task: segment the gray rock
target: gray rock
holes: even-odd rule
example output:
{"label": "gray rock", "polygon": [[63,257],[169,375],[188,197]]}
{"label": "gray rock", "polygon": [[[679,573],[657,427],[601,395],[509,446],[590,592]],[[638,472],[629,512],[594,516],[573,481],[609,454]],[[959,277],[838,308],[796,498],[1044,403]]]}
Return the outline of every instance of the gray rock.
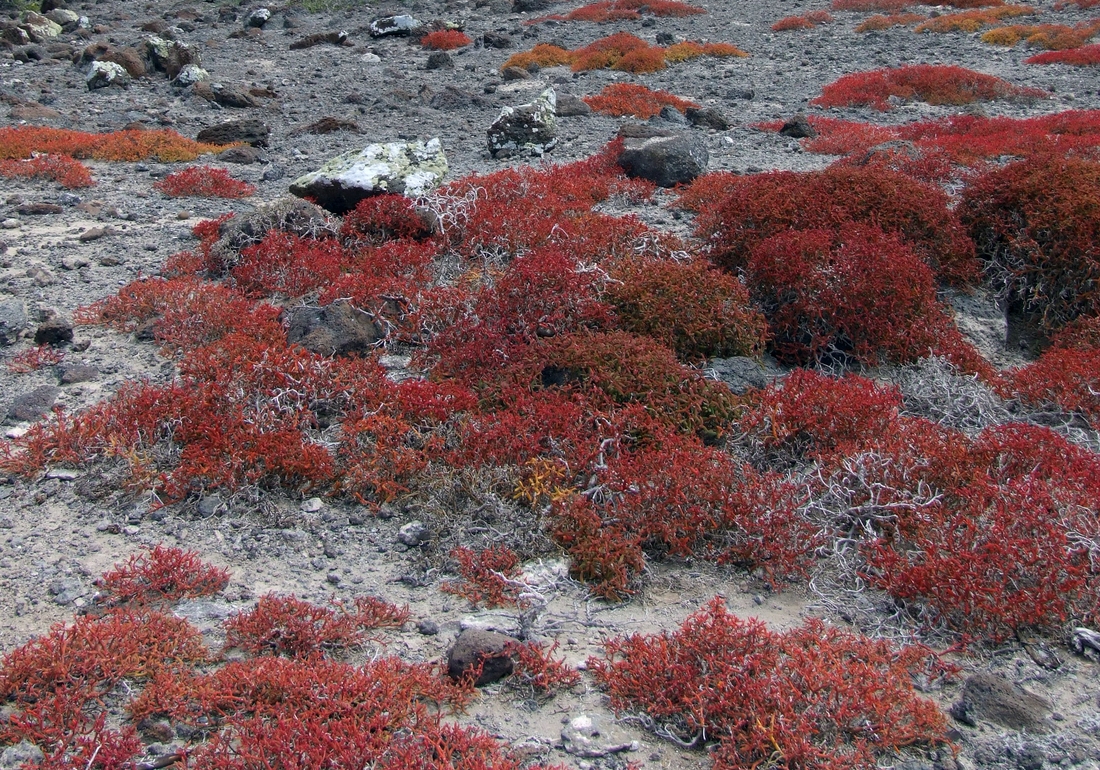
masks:
{"label": "gray rock", "polygon": [[700,108],[688,107],[685,113],[687,119],[692,125],[707,128],[718,130],[725,130],[729,129],[731,125],[725,116],[718,110],[712,107],[708,108]]}
{"label": "gray rock", "polygon": [[270,20],[272,13],[267,7],[260,7],[249,13],[245,19],[244,26],[246,27],[261,28]]}
{"label": "gray rock", "polygon": [[519,643],[516,639],[498,632],[483,630],[467,630],[460,634],[448,655],[448,673],[451,678],[457,680],[481,667],[481,673],[474,682],[475,686],[482,686],[499,680],[511,674],[514,668],[514,663],[507,650],[509,644]]}
{"label": "gray rock", "polygon": [[26,45],[17,46],[12,49],[11,53],[14,60],[19,62],[26,63],[45,60],[50,57],[46,48],[38,44],[31,43]]}
{"label": "gray rock", "polygon": [[950,709],[951,715],[961,723],[974,727],[981,721],[992,722],[1010,729],[1035,733],[1044,733],[1048,731],[1046,719],[1051,711],[1052,705],[1048,700],[1021,687],[1001,676],[990,673],[978,673],[968,678],[964,683],[960,699]]}
{"label": "gray rock", "polygon": [[74,11],[64,8],[56,8],[45,14],[48,19],[61,26],[63,30],[68,27],[76,27],[80,20],[80,15]]}
{"label": "gray rock", "polygon": [[75,363],[62,363],[58,368],[59,380],[61,384],[71,384],[94,381],[98,379],[100,375],[99,371],[96,367],[88,365]]}
{"label": "gray rock", "polygon": [[435,621],[428,619],[422,619],[417,622],[416,626],[419,633],[428,636],[433,636],[439,634],[439,626]]}
{"label": "gray rock", "polygon": [[547,9],[555,4],[556,0],[513,0],[512,10],[516,13],[542,11]]}
{"label": "gray rock", "polygon": [[618,163],[629,176],[646,179],[664,187],[690,182],[705,172],[709,161],[709,154],[701,138],[686,134],[665,137],[661,136],[644,139],[626,139],[624,148],[618,159]]}
{"label": "gray rock", "polygon": [[287,169],[283,166],[278,164],[272,164],[265,168],[262,174],[262,181],[276,181],[285,177],[287,173]]}
{"label": "gray rock", "polygon": [[640,743],[631,739],[623,729],[599,716],[583,713],[570,719],[561,732],[562,747],[567,753],[584,758],[598,758],[625,751],[637,751],[640,747]]}
{"label": "gray rock", "polygon": [[752,101],[755,97],[755,90],[747,87],[735,87],[726,92],[726,98],[734,101]]}
{"label": "gray rock", "polygon": [[260,151],[254,147],[248,146],[241,146],[239,147],[233,147],[223,151],[217,155],[217,159],[223,162],[244,165],[252,164],[260,161],[261,157]]}
{"label": "gray rock", "polygon": [[56,346],[72,341],[74,334],[72,321],[62,316],[54,316],[43,321],[39,324],[35,332],[34,339],[35,344],[40,345],[47,344]]}
{"label": "gray rock", "polygon": [[198,142],[221,145],[241,143],[245,143],[257,147],[266,147],[268,138],[270,134],[270,127],[262,121],[255,119],[242,120],[225,122],[206,128],[199,132],[196,138]]}
{"label": "gray rock", "polygon": [[31,391],[16,396],[9,406],[7,416],[8,420],[28,422],[38,420],[52,408],[60,392],[59,388],[49,385],[42,385]]}
{"label": "gray rock", "polygon": [[114,62],[96,61],[91,64],[85,78],[88,91],[111,87],[119,87],[124,88],[129,86],[132,80],[130,75],[123,66]]}
{"label": "gray rock", "polygon": [[398,541],[407,546],[412,547],[419,547],[431,541],[432,537],[431,531],[422,521],[416,520],[407,523],[400,528],[397,537]]}
{"label": "gray rock", "polygon": [[583,116],[592,114],[592,110],[590,106],[580,98],[569,94],[559,94],[556,99],[556,112],[557,116],[562,117]]}
{"label": "gray rock", "polygon": [[780,135],[792,138],[812,138],[817,136],[817,132],[808,121],[805,115],[797,115],[784,123],[779,132]]}
{"label": "gray rock", "polygon": [[493,158],[505,158],[523,155],[541,156],[552,149],[557,142],[556,111],[556,95],[553,88],[547,88],[532,103],[516,106],[505,106],[496,120],[488,129],[488,148]]}
{"label": "gray rock", "polygon": [[444,89],[432,95],[427,103],[433,108],[446,111],[451,111],[469,108],[486,106],[485,102],[480,96],[448,84]]}
{"label": "gray rock", "polygon": [[658,122],[665,122],[685,126],[689,123],[683,113],[671,106],[665,104],[658,113],[652,120]]}
{"label": "gray rock", "polygon": [[10,346],[16,342],[20,334],[28,326],[28,320],[25,303],[20,299],[11,298],[0,300],[0,346]]}
{"label": "gray rock", "polygon": [[43,761],[44,757],[43,751],[29,741],[25,740],[6,748],[0,754],[0,770],[18,770],[23,767],[34,765]]}
{"label": "gray rock", "polygon": [[439,185],[448,169],[448,163],[439,139],[434,138],[426,142],[395,142],[370,145],[361,150],[347,152],[325,163],[320,169],[300,177],[290,185],[290,192],[297,196],[310,198],[329,211],[341,215],[353,210],[358,203],[369,196],[381,193],[401,193],[413,197],[426,193]]}
{"label": "gray rock", "polygon": [[429,54],[426,64],[426,69],[430,70],[447,69],[455,69],[455,64],[453,58],[445,51],[436,51]]}
{"label": "gray rock", "polygon": [[410,15],[404,14],[379,18],[371,21],[368,27],[369,34],[373,37],[394,36],[407,36],[421,27],[422,23]]}
{"label": "gray rock", "polygon": [[239,86],[214,84],[211,88],[214,102],[221,106],[236,109],[247,109],[259,107],[260,103],[245,90]]}
{"label": "gray rock", "polygon": [[384,330],[371,315],[346,302],[337,302],[322,308],[301,306],[287,310],[289,325],[287,332],[288,342],[293,345],[300,345],[306,349],[321,355],[342,355],[368,352],[383,338]]}
{"label": "gray rock", "polygon": [[70,604],[87,593],[86,589],[80,581],[73,577],[68,577],[51,582],[48,588],[48,592],[52,598],[53,603],[63,606]]}
{"label": "gray rock", "polygon": [[506,34],[489,31],[482,34],[482,47],[489,49],[508,49],[512,47],[513,43],[511,38]]}
{"label": "gray rock", "polygon": [[734,393],[741,394],[750,389],[757,389],[766,387],[777,379],[780,373],[777,369],[768,367],[759,360],[742,356],[737,357],[712,359],[707,362],[707,370],[708,374],[712,373],[729,387]]}
{"label": "gray rock", "polygon": [[501,77],[505,82],[524,80],[529,80],[533,77],[527,70],[517,66],[510,66],[505,68],[501,72]]}

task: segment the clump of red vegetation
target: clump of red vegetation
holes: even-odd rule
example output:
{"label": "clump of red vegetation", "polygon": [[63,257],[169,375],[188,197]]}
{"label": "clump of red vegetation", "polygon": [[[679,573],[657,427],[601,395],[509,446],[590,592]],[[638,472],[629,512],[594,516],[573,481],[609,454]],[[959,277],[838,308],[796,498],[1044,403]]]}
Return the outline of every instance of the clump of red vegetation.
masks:
{"label": "clump of red vegetation", "polygon": [[896,13],[911,7],[925,5],[946,5],[957,8],[970,8],[997,7],[1005,5],[1004,0],[956,0],[946,3],[941,3],[936,0],[833,0],[830,7],[835,11],[877,12],[886,13]]}
{"label": "clump of red vegetation", "polygon": [[[329,609],[295,601],[264,598],[254,610],[226,621],[228,636],[248,657],[228,663],[212,658],[202,644],[200,632],[185,620],[134,604],[109,606],[102,615],[82,617],[69,627],[57,627],[4,656],[0,669],[0,698],[6,705],[6,718],[0,729],[0,745],[28,741],[42,748],[47,756],[37,766],[70,770],[113,770],[134,765],[146,748],[136,727],[162,718],[191,729],[188,745],[179,751],[179,758],[197,767],[227,770],[272,766],[292,756],[305,767],[350,767],[366,763],[379,767],[421,767],[431,770],[519,770],[522,764],[485,733],[444,722],[445,713],[465,706],[472,694],[466,686],[453,684],[432,665],[411,665],[389,655],[380,655],[359,666],[327,659],[327,654],[361,641],[364,630],[401,625],[409,613],[379,600],[364,598]],[[198,576],[220,572],[183,552],[158,546],[145,557],[133,560],[105,576],[102,582],[120,586],[140,575],[177,588],[134,594],[134,603],[152,595],[157,602],[218,590],[221,580],[182,590]],[[577,674],[532,644],[521,651],[527,684],[540,690],[571,685]]]}
{"label": "clump of red vegetation", "polygon": [[1100,65],[1100,44],[1092,44],[1066,50],[1049,51],[1034,55],[1024,60],[1026,64],[1064,64],[1077,67],[1096,66]]}
{"label": "clump of red vegetation", "polygon": [[[815,138],[804,140],[803,147],[810,152],[848,156],[839,163],[858,166],[881,165],[927,181],[941,182],[967,176],[970,169],[981,169],[988,163],[1007,156],[1027,157],[1045,155],[1086,155],[1100,145],[1100,111],[1066,111],[1053,114],[1022,119],[963,115],[896,126],[887,126],[840,120],[823,116],[811,116],[807,119],[818,134]],[[758,125],[766,130],[779,131],[782,121]]]}
{"label": "clump of red vegetation", "polygon": [[554,14],[533,19],[525,23],[534,24],[546,21],[581,21],[599,23],[639,19],[644,14],[659,17],[684,17],[706,13],[705,9],[675,0],[602,0],[579,7],[567,14]]}
{"label": "clump of red vegetation", "polygon": [[452,550],[450,556],[457,561],[461,582],[444,583],[441,588],[446,592],[462,596],[475,605],[483,604],[488,607],[516,606],[520,603],[521,575],[519,558],[511,549],[504,546],[492,546],[484,550],[476,552],[468,548],[462,547]]}
{"label": "clump of red vegetation", "polygon": [[329,607],[318,606],[293,597],[263,596],[253,609],[230,617],[225,623],[227,647],[238,648],[254,656],[270,655],[298,658],[308,658],[327,655],[362,645],[369,639],[368,631],[384,627],[397,628],[410,618],[407,608],[403,609],[371,597],[359,597],[349,605],[334,600]]}
{"label": "clump of red vegetation", "polygon": [[598,69],[609,69],[634,73],[646,73],[660,71],[669,63],[676,63],[701,56],[724,58],[729,57],[744,57],[749,55],[731,44],[719,43],[702,44],[691,42],[680,43],[666,48],[652,45],[634,35],[624,32],[617,32],[578,49],[568,50],[548,44],[538,44],[530,51],[513,54],[500,68],[516,67],[525,68],[534,63],[542,67],[568,65],[576,72]]}
{"label": "clump of red vegetation", "polygon": [[471,45],[473,41],[470,37],[460,30],[445,29],[433,31],[420,38],[420,43],[425,49],[444,51],[452,50],[466,46]]}
{"label": "clump of red vegetation", "polygon": [[965,368],[982,365],[976,352],[966,353],[968,346],[936,299],[935,277],[926,263],[898,237],[873,226],[853,224],[841,230],[793,230],[767,238],[750,251],[745,271],[750,293],[769,321],[771,351],[782,361],[803,365],[828,359],[849,358],[866,365],[875,365],[882,359],[901,363],[937,353],[953,360]]}
{"label": "clump of red vegetation", "polygon": [[65,188],[72,189],[93,186],[95,183],[86,167],[74,158],[64,155],[37,153],[26,159],[0,159],[0,178],[26,178],[47,179],[55,182]]}
{"label": "clump of red vegetation", "polygon": [[1053,408],[1084,416],[1095,428],[1100,425],[1100,316],[1082,317],[1062,329],[1054,336],[1051,346],[1035,361],[1012,372],[1008,391],[1026,404],[1041,409]]}
{"label": "clump of red vegetation", "polygon": [[204,564],[194,552],[159,545],[130,557],[126,563],[107,572],[97,582],[99,592],[96,598],[97,604],[110,607],[125,605],[153,605],[173,602],[185,598],[194,598],[219,594],[229,582],[228,570]]}
{"label": "clump of red vegetation", "polygon": [[237,198],[249,196],[255,192],[255,186],[233,178],[226,169],[207,166],[197,166],[173,173],[155,183],[154,188],[172,197],[208,197]]}
{"label": "clump of red vegetation", "polygon": [[771,26],[771,30],[777,32],[812,29],[818,26],[832,22],[833,18],[828,12],[819,10],[810,12],[802,15],[788,16],[783,18],[776,22]]}
{"label": "clump of red vegetation", "polygon": [[49,345],[38,345],[26,349],[7,360],[6,365],[9,371],[19,374],[24,374],[39,370],[45,367],[57,365],[66,359],[65,351]]}
{"label": "clump of red vegetation", "polygon": [[560,689],[568,689],[580,683],[580,674],[576,669],[569,666],[562,660],[553,656],[558,646],[557,641],[548,647],[531,642],[512,644],[507,649],[514,662],[514,670],[511,676],[511,683],[525,685],[541,695],[551,695]]}
{"label": "clump of red vegetation", "polygon": [[952,65],[917,64],[862,72],[844,76],[823,88],[822,95],[812,100],[812,104],[827,107],[845,107],[868,106],[883,111],[891,109],[890,98],[906,101],[922,101],[932,105],[963,105],[981,101],[1038,99],[1050,96],[1042,90],[1015,86],[1000,78]]}
{"label": "clump of red vegetation", "polygon": [[959,208],[960,218],[970,232],[996,286],[1023,309],[1039,314],[1048,328],[1059,328],[1080,315],[1096,315],[1100,310],[1100,289],[1096,288],[1100,277],[1100,219],[1096,214],[1100,199],[1100,162],[1077,158],[1042,155],[997,168],[972,180],[964,190]]}
{"label": "clump of red vegetation", "polygon": [[677,97],[671,93],[663,90],[654,91],[640,84],[624,83],[615,83],[605,87],[597,94],[584,97],[584,101],[595,111],[617,117],[632,116],[642,119],[647,119],[659,113],[663,107],[670,106],[683,113],[690,107],[699,107],[697,103]]}
{"label": "clump of red vegetation", "polygon": [[766,239],[790,230],[840,229],[859,224],[872,225],[899,238],[933,269],[937,279],[956,284],[972,283],[978,273],[974,249],[960,221],[949,208],[947,195],[932,185],[921,183],[906,175],[880,168],[849,168],[833,166],[817,173],[778,172],[744,176],[715,173],[698,178],[681,196],[681,205],[697,212],[696,233],[707,245],[709,256],[718,266],[734,271],[743,269],[751,250]]}
{"label": "clump of red vegetation", "polygon": [[778,761],[786,766],[820,770],[876,767],[878,758],[913,744],[946,744],[946,720],[933,703],[919,695],[913,686],[913,677],[942,672],[942,663],[927,649],[916,647],[897,649],[883,641],[874,641],[812,621],[784,633],[771,632],[758,620],[743,620],[730,613],[718,597],[687,619],[677,631],[648,636],[638,635],[613,639],[605,645],[604,656],[589,659],[589,667],[609,694],[613,709],[644,713],[683,745],[699,745],[718,740],[712,759],[717,770],[757,766]]}

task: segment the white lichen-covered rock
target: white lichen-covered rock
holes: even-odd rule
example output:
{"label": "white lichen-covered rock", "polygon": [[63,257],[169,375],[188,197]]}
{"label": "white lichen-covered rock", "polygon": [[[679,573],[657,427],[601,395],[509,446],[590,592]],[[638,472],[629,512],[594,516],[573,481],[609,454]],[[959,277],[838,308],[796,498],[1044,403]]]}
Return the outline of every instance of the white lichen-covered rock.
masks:
{"label": "white lichen-covered rock", "polygon": [[194,64],[189,64],[184,66],[178,75],[172,82],[174,86],[184,88],[209,79],[209,73],[204,69]]}
{"label": "white lichen-covered rock", "polygon": [[422,26],[421,22],[410,15],[404,14],[379,18],[371,21],[369,25],[369,34],[374,37],[391,36],[406,36],[411,34]]}
{"label": "white lichen-covered rock", "polygon": [[32,41],[39,44],[45,44],[60,36],[64,30],[61,25],[38,13],[28,11],[23,16],[20,26],[26,31]]}
{"label": "white lichen-covered rock", "polygon": [[514,107],[508,106],[503,107],[500,115],[488,129],[488,148],[493,158],[505,158],[520,155],[542,156],[556,145],[556,95],[554,89],[548,88],[542,92],[534,102]]}
{"label": "white lichen-covered rock", "polygon": [[131,76],[119,63],[104,61],[97,61],[92,63],[86,75],[86,82],[88,90],[95,90],[108,87],[127,87],[131,81]]}
{"label": "white lichen-covered rock", "polygon": [[63,29],[70,26],[75,27],[79,24],[80,15],[70,9],[57,8],[50,11],[46,14],[47,18],[57,24]]}
{"label": "white lichen-covered rock", "polygon": [[327,210],[337,214],[349,213],[362,199],[384,193],[396,193],[414,197],[427,193],[440,184],[448,169],[448,163],[439,138],[434,138],[426,142],[397,142],[372,144],[361,150],[345,153],[326,162],[320,169],[302,176],[290,185],[290,192],[298,197],[309,198]]}
{"label": "white lichen-covered rock", "polygon": [[272,15],[271,10],[265,7],[260,7],[253,10],[246,18],[245,23],[245,27],[249,27],[262,28],[270,19]]}

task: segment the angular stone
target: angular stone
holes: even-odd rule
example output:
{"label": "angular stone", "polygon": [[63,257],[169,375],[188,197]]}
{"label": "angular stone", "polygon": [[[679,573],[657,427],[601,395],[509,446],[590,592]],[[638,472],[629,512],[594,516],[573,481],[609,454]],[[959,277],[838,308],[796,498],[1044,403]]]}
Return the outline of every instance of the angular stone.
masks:
{"label": "angular stone", "polygon": [[195,85],[197,83],[209,80],[209,73],[204,69],[194,64],[187,64],[182,68],[177,76],[172,81],[172,85],[182,88]]}
{"label": "angular stone", "polygon": [[289,326],[287,333],[288,342],[293,345],[300,345],[309,351],[324,355],[338,355],[370,351],[383,336],[384,331],[372,316],[345,302],[337,302],[322,308],[302,306],[293,308],[287,311]]}
{"label": "angular stone", "polygon": [[784,123],[780,129],[779,134],[790,138],[813,138],[817,136],[817,132],[808,121],[804,115],[797,115]]}
{"label": "angular stone", "polygon": [[370,145],[361,150],[347,152],[328,161],[321,168],[300,177],[291,184],[289,190],[296,196],[313,199],[326,210],[342,215],[354,209],[361,200],[380,193],[400,193],[412,197],[424,194],[439,185],[448,169],[448,163],[439,138],[434,138],[426,142],[395,142]]}
{"label": "angular stone", "polygon": [[705,172],[709,161],[709,153],[700,138],[686,134],[671,136],[660,136],[643,139],[626,139],[623,150],[618,159],[618,163],[629,176],[646,179],[664,187],[689,182]]}
{"label": "angular stone", "polygon": [[49,385],[42,385],[29,392],[22,393],[13,400],[8,408],[7,418],[11,420],[28,422],[37,420],[47,413],[53,406],[60,392],[59,388]]}
{"label": "angular stone", "polygon": [[448,655],[448,674],[453,679],[458,680],[468,673],[474,671],[479,664],[482,666],[480,676],[474,681],[475,686],[482,686],[499,680],[511,674],[514,668],[514,663],[507,651],[508,644],[518,643],[516,639],[494,631],[471,629],[460,634]]}
{"label": "angular stone", "polygon": [[504,158],[522,155],[540,156],[551,150],[557,142],[556,109],[556,94],[552,87],[542,92],[536,100],[529,104],[503,107],[500,115],[488,129],[488,148],[493,158]]}
{"label": "angular stone", "polygon": [[562,94],[557,96],[556,101],[556,112],[557,116],[562,117],[583,116],[591,114],[592,110],[590,106],[580,98],[569,94]]}
{"label": "angular stone", "polygon": [[207,128],[199,132],[196,138],[200,142],[219,145],[234,144],[243,142],[253,146],[266,147],[268,137],[270,133],[270,127],[261,121],[254,119],[223,122]]}
{"label": "angular stone", "polygon": [[1050,731],[1046,719],[1052,707],[1048,700],[1021,687],[1001,676],[990,673],[978,673],[967,679],[963,686],[960,700],[951,707],[950,712],[955,719],[969,726],[977,726],[979,720],[989,721],[1010,729],[1036,733],[1044,733]]}
{"label": "angular stone", "polygon": [[9,346],[16,342],[20,333],[28,326],[28,320],[25,303],[19,299],[5,299],[0,301],[0,346]]}

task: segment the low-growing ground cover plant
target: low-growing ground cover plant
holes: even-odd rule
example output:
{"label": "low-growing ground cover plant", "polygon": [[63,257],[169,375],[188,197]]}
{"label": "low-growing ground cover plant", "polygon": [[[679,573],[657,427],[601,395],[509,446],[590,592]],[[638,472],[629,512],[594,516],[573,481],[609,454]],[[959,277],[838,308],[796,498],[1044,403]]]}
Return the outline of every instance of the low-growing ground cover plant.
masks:
{"label": "low-growing ground cover plant", "polygon": [[1093,22],[1080,24],[1073,27],[1053,24],[1027,25],[1011,25],[988,31],[981,36],[982,41],[990,44],[1010,47],[1024,41],[1028,47],[1057,51],[1078,48],[1094,37],[1100,29],[1100,23]]}
{"label": "low-growing ground cover plant", "polygon": [[1029,6],[1004,5],[987,8],[972,9],[944,15],[930,19],[916,26],[914,31],[920,33],[975,32],[984,27],[997,25],[1005,19],[1035,14],[1035,9]]}
{"label": "low-growing ground cover plant", "polygon": [[443,51],[452,50],[466,46],[471,45],[473,41],[470,37],[460,30],[445,29],[433,31],[420,38],[421,45],[426,49]]}
{"label": "low-growing ground cover plant", "polygon": [[963,105],[978,102],[1002,100],[1032,100],[1044,98],[1050,95],[1039,89],[1015,86],[1000,78],[953,65],[916,64],[857,73],[844,76],[824,87],[821,95],[810,102],[823,107],[846,107],[867,106],[883,111],[891,110],[891,98],[902,102],[920,101],[933,105]]}
{"label": "low-growing ground cover plant", "polygon": [[659,113],[663,107],[670,106],[683,113],[690,107],[699,107],[697,103],[677,97],[671,93],[663,90],[654,91],[640,84],[616,83],[605,87],[597,94],[587,96],[582,99],[595,111],[617,117],[632,116],[641,119],[647,119]]}
{"label": "low-growing ground cover plant", "polygon": [[826,11],[813,11],[802,15],[788,16],[783,18],[776,22],[771,26],[771,30],[776,32],[811,29],[820,25],[830,23],[835,19]]}
{"label": "low-growing ground cover plant", "polygon": [[706,9],[676,0],[603,0],[579,7],[566,14],[553,14],[529,20],[525,24],[534,24],[546,21],[580,21],[600,23],[640,19],[643,14],[658,17],[684,17],[706,13]]}
{"label": "low-growing ground cover plant", "polygon": [[88,169],[80,162],[69,156],[65,155],[39,153],[25,159],[8,159],[0,160],[0,178],[42,178],[51,180],[68,189],[74,189],[92,186],[95,184]]}
{"label": "low-growing ground cover plant", "polygon": [[1100,310],[1100,295],[1096,289],[1100,266],[1097,244],[1100,232],[1100,163],[1079,158],[1039,155],[988,172],[971,181],[964,190],[959,207],[960,218],[970,231],[993,283],[1009,301],[1040,316],[1047,327],[1055,330],[1081,315],[1096,315]]}
{"label": "low-growing ground cover plant", "polygon": [[154,184],[154,188],[172,197],[205,197],[238,198],[251,195],[256,190],[253,185],[233,178],[226,169],[207,166],[195,166],[169,175]]}
{"label": "low-growing ground cover plant", "polygon": [[618,32],[576,49],[568,50],[549,44],[538,44],[529,51],[515,54],[505,61],[500,68],[517,67],[524,68],[533,63],[543,67],[569,65],[576,72],[598,69],[609,69],[634,73],[655,72],[664,69],[667,63],[675,63],[702,56],[709,56],[721,58],[749,56],[745,52],[730,44],[722,43],[696,43],[689,41],[666,47],[652,45],[636,36],[625,32]]}
{"label": "low-growing ground cover plant", "polygon": [[[118,590],[98,614],[85,615],[69,626],[60,625],[4,656],[0,666],[0,699],[7,711],[0,733],[0,746],[27,740],[42,748],[46,757],[25,767],[55,770],[114,770],[132,766],[147,748],[138,730],[160,719],[187,728],[187,745],[169,758],[205,770],[275,767],[291,756],[299,767],[354,767],[366,762],[377,768],[423,767],[438,770],[519,770],[522,763],[486,734],[448,722],[443,716],[467,704],[473,693],[468,683],[450,681],[436,665],[410,664],[384,652],[384,640],[376,637],[380,653],[358,666],[335,659],[350,646],[363,643],[367,630],[399,627],[408,617],[408,611],[366,596],[328,609],[290,598],[261,597],[254,609],[232,616],[225,624],[227,643],[245,655],[230,662],[214,657],[202,643],[202,633],[188,622],[144,603],[148,600],[164,610],[181,597],[216,595],[225,586],[227,572],[198,561],[194,554],[158,545],[102,577],[101,584]],[[525,684],[542,692],[576,683],[578,674],[535,644],[516,650]]]}
{"label": "low-growing ground cover plant", "polygon": [[917,647],[896,649],[884,641],[873,641],[812,621],[784,633],[772,632],[756,619],[744,620],[729,612],[721,598],[715,598],[672,632],[615,638],[606,644],[604,656],[589,659],[589,667],[609,695],[614,708],[623,712],[642,712],[683,745],[702,746],[716,741],[713,757],[715,770],[775,765],[820,770],[876,767],[878,757],[915,744],[945,744],[946,719],[931,701],[920,696],[912,685],[913,676],[942,670],[942,664],[929,650]]}
{"label": "low-growing ground cover plant", "polygon": [[[846,11],[895,13],[916,6],[941,4],[932,0],[833,0],[830,6],[833,11]],[[952,7],[965,9],[970,8],[995,7],[1005,5],[1004,0],[955,0],[951,2],[942,4]]]}
{"label": "low-growing ground cover plant", "polygon": [[1100,44],[1091,44],[1065,50],[1059,50],[1049,51],[1032,56],[1024,61],[1028,64],[1065,64],[1080,67],[1100,65]]}

